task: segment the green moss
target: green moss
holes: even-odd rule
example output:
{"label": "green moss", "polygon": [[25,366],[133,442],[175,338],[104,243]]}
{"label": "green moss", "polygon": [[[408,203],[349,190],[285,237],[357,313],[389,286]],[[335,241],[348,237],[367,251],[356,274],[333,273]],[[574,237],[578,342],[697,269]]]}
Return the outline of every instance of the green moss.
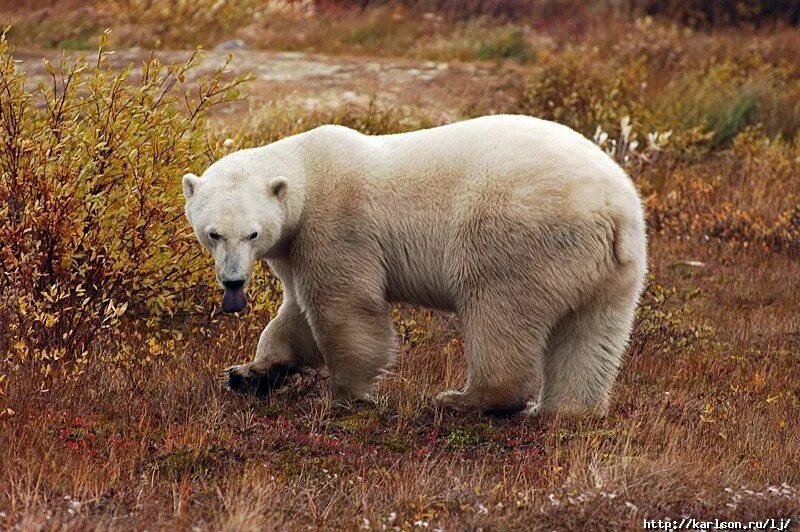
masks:
{"label": "green moss", "polygon": [[278,407],[280,406],[271,405],[265,402],[258,402],[254,408],[254,412],[259,416],[269,419],[276,419],[285,413],[285,409]]}
{"label": "green moss", "polygon": [[494,433],[493,429],[489,424],[482,423],[474,426],[458,428],[451,430],[446,439],[446,448],[449,450],[463,450],[477,447],[490,442]]}
{"label": "green moss", "polygon": [[354,433],[364,429],[368,429],[374,427],[378,422],[378,414],[373,410],[360,410],[350,415],[337,420],[332,423],[334,427],[345,432]]}
{"label": "green moss", "polygon": [[405,437],[401,436],[397,436],[395,437],[387,438],[380,441],[379,445],[388,449],[393,452],[403,454],[408,452],[412,449],[412,445]]}
{"label": "green moss", "polygon": [[209,450],[198,450],[186,448],[181,448],[158,457],[156,461],[156,465],[158,469],[170,475],[178,477],[188,475],[195,477],[204,477],[208,475],[216,460],[214,454]]}
{"label": "green moss", "polygon": [[303,471],[303,465],[314,467],[315,458],[307,456],[308,450],[307,448],[304,453],[301,449],[287,449],[279,452],[276,462],[277,470],[286,477],[290,478],[299,476]]}
{"label": "green moss", "polygon": [[617,430],[611,429],[600,428],[598,429],[594,429],[581,432],[581,436],[595,443],[598,443],[615,440],[619,434]]}

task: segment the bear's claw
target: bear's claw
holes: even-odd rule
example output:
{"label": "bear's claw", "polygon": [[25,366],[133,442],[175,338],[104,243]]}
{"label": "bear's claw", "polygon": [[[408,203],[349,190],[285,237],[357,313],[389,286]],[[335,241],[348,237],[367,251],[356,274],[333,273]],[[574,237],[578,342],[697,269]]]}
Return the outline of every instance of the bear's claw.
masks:
{"label": "bear's claw", "polygon": [[448,390],[438,394],[433,401],[438,405],[458,411],[468,411],[473,410],[478,406],[473,403],[465,392],[458,390]]}
{"label": "bear's claw", "polygon": [[294,365],[282,364],[272,365],[267,371],[257,371],[248,365],[240,366],[233,366],[226,369],[228,387],[231,391],[262,397],[268,395],[271,391],[282,387],[290,376],[298,372],[298,368]]}
{"label": "bear's claw", "polygon": [[506,418],[511,417],[522,411],[526,407],[526,403],[505,405],[481,404],[473,394],[458,390],[448,390],[438,394],[435,399],[435,403],[443,407],[463,412],[479,410],[485,414],[493,417]]}

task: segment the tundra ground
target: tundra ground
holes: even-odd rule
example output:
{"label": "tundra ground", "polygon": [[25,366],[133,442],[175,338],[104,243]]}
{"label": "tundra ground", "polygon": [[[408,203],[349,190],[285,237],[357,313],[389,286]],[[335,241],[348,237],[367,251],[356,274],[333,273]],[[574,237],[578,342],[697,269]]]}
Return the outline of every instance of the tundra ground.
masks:
{"label": "tundra ground", "polygon": [[[81,304],[101,314],[108,307],[82,297],[58,310],[50,330],[30,315],[53,312],[56,303],[7,281],[28,267],[26,240],[48,232],[32,199],[28,237],[3,233],[0,253],[6,282],[0,300],[0,364],[0,527],[11,529],[402,529],[641,529],[643,520],[688,517],[704,520],[800,519],[800,80],[796,29],[688,29],[671,21],[614,19],[607,27],[588,17],[577,38],[563,19],[536,31],[485,19],[463,25],[456,36],[439,26],[415,34],[414,14],[378,10],[343,16],[328,41],[312,39],[281,48],[278,29],[235,31],[214,27],[215,42],[249,35],[250,50],[236,50],[224,78],[253,72],[241,100],[212,108],[203,126],[210,156],[221,153],[226,137],[237,147],[267,142],[327,122],[342,123],[369,133],[405,131],[495,111],[529,113],[565,122],[598,142],[629,171],[647,201],[651,275],[609,414],[602,419],[498,418],[445,412],[433,406],[432,397],[463,382],[465,365],[455,317],[399,306],[393,314],[401,339],[396,366],[378,384],[377,405],[345,408],[331,403],[324,372],[295,376],[289,385],[263,400],[227,391],[221,369],[252,359],[259,331],[275,313],[281,290],[267,272],[260,272],[253,308],[239,316],[219,316],[209,257],[191,258],[196,301],[185,309],[167,300],[119,311],[119,318],[100,326],[82,354],[54,349],[60,336],[42,333],[77,321]],[[10,33],[19,44],[13,54],[30,90],[51,77],[38,58],[57,59],[66,39],[48,43],[40,38],[59,18],[44,14],[38,19],[16,19],[29,33]],[[134,27],[122,25],[119,52],[108,58],[112,72],[147,58]],[[227,52],[213,51],[181,81],[189,84],[209,77]],[[191,43],[165,33],[164,63],[185,61]],[[398,25],[393,42],[416,39],[413,50],[372,34],[399,15],[413,20]],[[14,150],[1,150],[3,203],[14,191],[8,171]],[[112,14],[91,12],[102,21],[70,37],[83,48],[98,24],[115,25]],[[180,213],[164,209],[165,228],[191,239]],[[126,150],[122,175],[139,167]],[[7,119],[1,146],[31,146],[10,141]],[[203,165],[200,151],[179,164]],[[168,195],[180,195],[178,169]],[[48,275],[56,276],[74,266],[57,264]],[[14,116],[9,95],[0,117]],[[165,284],[156,293],[189,291]],[[144,77],[135,69],[129,82],[135,86]],[[81,293],[76,283],[63,294]]]}

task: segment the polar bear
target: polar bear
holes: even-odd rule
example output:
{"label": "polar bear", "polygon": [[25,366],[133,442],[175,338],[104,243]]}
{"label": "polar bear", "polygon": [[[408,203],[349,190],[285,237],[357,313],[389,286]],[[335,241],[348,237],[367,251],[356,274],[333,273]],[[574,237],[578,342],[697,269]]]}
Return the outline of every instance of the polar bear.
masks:
{"label": "polar bear", "polygon": [[214,255],[217,279],[224,290],[222,305],[227,312],[242,311],[253,262],[264,259],[285,286],[282,307],[260,336],[254,361],[228,369],[231,389],[264,392],[301,367],[327,366],[333,398],[347,400],[365,397],[393,358],[395,335],[390,317],[390,304],[407,303],[455,313],[460,317],[468,372],[464,388],[439,393],[438,403],[460,410],[478,409],[490,413],[530,412],[604,413],[627,344],[646,271],[646,235],[642,203],[629,177],[606,153],[569,127],[527,116],[498,115],[402,134],[367,136],[345,127],[326,125],[265,146],[233,152],[212,164],[201,177],[189,173],[183,177],[187,217],[200,243]]}

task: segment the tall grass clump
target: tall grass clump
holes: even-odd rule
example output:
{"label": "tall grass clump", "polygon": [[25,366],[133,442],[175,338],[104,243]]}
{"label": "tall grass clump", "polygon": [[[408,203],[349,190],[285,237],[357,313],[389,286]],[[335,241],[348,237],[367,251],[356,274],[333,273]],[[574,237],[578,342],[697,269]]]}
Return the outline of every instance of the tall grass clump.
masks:
{"label": "tall grass clump", "polygon": [[179,176],[207,157],[203,117],[212,106],[235,99],[243,78],[224,79],[224,65],[190,92],[183,89],[186,74],[199,63],[197,52],[182,65],[164,66],[152,53],[135,78],[131,67],[114,72],[109,63],[105,36],[94,59],[61,60],[60,65],[44,64],[52,79],[35,87],[27,86],[25,75],[17,69],[4,33],[0,41],[0,316],[0,351],[13,368],[30,363],[49,373],[55,362],[66,358],[74,362],[85,359],[98,332],[128,315],[153,319],[191,310],[196,303],[194,292],[203,265],[197,248],[180,219],[184,212]]}
{"label": "tall grass clump", "polygon": [[699,74],[693,73],[678,79],[673,90],[684,96],[680,101],[672,100],[667,114],[677,118],[676,125],[683,128],[702,127],[712,133],[711,147],[716,149],[729,148],[737,135],[749,127],[759,126],[768,136],[793,140],[800,129],[800,106],[796,103],[800,92],[797,69],[786,67],[759,68],[751,71],[745,64],[726,61],[709,67]]}
{"label": "tall grass clump", "polygon": [[619,68],[598,68],[604,61],[599,51],[595,50],[588,54],[581,52],[568,52],[551,58],[543,64],[543,70],[532,77],[527,83],[520,100],[519,112],[562,123],[567,125],[587,136],[591,136],[599,126],[608,131],[615,131],[621,119],[627,115],[636,123],[650,124],[648,111],[642,101],[642,88],[648,72],[644,61],[637,60]]}

